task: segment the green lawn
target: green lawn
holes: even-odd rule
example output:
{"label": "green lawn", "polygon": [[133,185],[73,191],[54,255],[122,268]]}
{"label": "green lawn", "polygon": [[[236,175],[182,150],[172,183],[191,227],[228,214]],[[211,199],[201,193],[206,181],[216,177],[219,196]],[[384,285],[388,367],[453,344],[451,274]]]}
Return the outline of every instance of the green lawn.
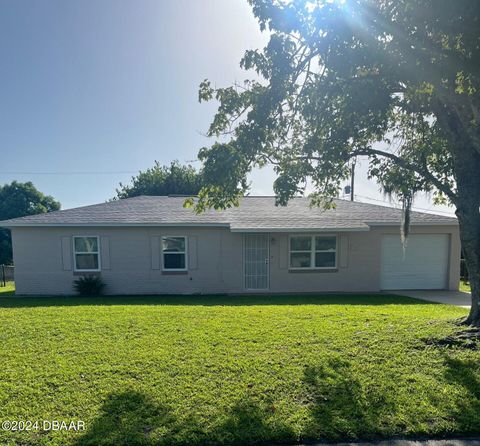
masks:
{"label": "green lawn", "polygon": [[461,291],[470,293],[471,291],[470,284],[467,282],[461,281],[459,286],[459,290]]}
{"label": "green lawn", "polygon": [[83,420],[87,426],[83,433],[59,431],[0,432],[0,445],[172,445],[229,444],[244,445],[268,442],[293,442],[315,440],[375,439],[395,435],[426,435],[445,436],[480,433],[480,351],[429,345],[423,339],[441,338],[457,330],[451,321],[466,314],[466,310],[393,296],[185,297],[38,298],[34,299],[5,297],[0,297],[0,420]]}
{"label": "green lawn", "polygon": [[14,295],[15,289],[15,287],[14,282],[7,282],[5,287],[2,286],[3,284],[0,285],[0,297]]}

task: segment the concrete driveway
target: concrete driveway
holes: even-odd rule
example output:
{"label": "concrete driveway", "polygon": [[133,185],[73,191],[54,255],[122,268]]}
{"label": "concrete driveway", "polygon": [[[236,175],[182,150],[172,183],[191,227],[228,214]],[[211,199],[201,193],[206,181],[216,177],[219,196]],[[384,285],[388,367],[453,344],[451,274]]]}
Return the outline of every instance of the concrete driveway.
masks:
{"label": "concrete driveway", "polygon": [[470,308],[470,293],[458,291],[451,291],[441,290],[437,291],[433,290],[397,290],[390,293],[400,295],[432,302],[452,305],[464,308]]}

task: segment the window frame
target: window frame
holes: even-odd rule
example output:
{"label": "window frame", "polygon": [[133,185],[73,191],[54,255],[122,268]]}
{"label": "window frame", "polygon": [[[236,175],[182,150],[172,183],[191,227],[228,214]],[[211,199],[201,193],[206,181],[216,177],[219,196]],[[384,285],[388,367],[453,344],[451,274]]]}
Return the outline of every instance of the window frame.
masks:
{"label": "window frame", "polygon": [[[184,272],[188,271],[188,236],[182,235],[162,235],[160,239],[161,245],[161,257],[162,271],[169,272]],[[184,252],[164,252],[163,247],[163,240],[166,238],[183,238],[184,240],[185,249]],[[185,268],[165,268],[165,255],[185,254]]]}
{"label": "window frame", "polygon": [[[73,251],[74,271],[77,272],[101,272],[101,255],[100,236],[96,235],[73,235],[72,238]],[[77,254],[96,254],[98,258],[98,269],[79,269],[77,266]],[[97,252],[92,252],[76,251],[75,242],[76,238],[97,238]]]}
{"label": "window frame", "polygon": [[[289,270],[298,271],[325,270],[336,270],[338,267],[338,238],[337,234],[320,234],[289,234],[288,245],[288,260]],[[323,252],[335,252],[335,266],[317,267],[315,265],[315,254]],[[307,253],[308,251],[310,254],[310,267],[296,267],[292,266],[291,257],[291,253]],[[310,237],[311,241],[310,240],[311,246],[310,251],[304,250],[291,250],[291,239],[296,237]],[[331,238],[335,238],[335,251],[323,250],[316,250],[316,237]]]}

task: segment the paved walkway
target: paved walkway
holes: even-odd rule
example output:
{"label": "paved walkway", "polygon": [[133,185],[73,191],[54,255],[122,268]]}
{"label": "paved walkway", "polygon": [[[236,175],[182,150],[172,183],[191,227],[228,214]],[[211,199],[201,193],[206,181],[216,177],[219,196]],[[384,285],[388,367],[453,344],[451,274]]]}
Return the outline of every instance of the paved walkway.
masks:
{"label": "paved walkway", "polygon": [[448,291],[442,290],[438,291],[428,290],[400,290],[396,291],[391,291],[391,293],[415,298],[428,301],[433,302],[452,305],[464,308],[470,308],[470,293],[463,292],[459,291]]}

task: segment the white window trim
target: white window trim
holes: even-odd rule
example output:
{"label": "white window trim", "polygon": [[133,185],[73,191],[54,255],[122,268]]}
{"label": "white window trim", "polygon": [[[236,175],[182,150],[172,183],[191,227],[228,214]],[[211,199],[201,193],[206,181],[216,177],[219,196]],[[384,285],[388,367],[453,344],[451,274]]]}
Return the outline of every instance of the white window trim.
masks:
{"label": "white window trim", "polygon": [[[170,272],[180,271],[178,272],[188,271],[188,237],[181,235],[162,235],[161,238],[161,255],[162,271]],[[163,238],[183,238],[185,241],[185,252],[177,252],[165,253],[163,250]],[[185,254],[185,268],[165,268],[164,256],[171,254]]]}
{"label": "white window trim", "polygon": [[[316,233],[318,234],[290,234],[288,241],[288,260],[289,270],[299,271],[312,270],[333,270],[338,268],[338,238],[337,234]],[[318,252],[335,252],[335,265],[326,267],[315,267],[315,254]],[[324,250],[316,251],[315,248],[315,237],[335,237],[335,251],[328,251]],[[310,253],[310,265],[314,265],[309,267],[293,267],[291,264],[291,253]],[[297,237],[311,237],[311,250],[291,250],[291,239]]]}
{"label": "white window trim", "polygon": [[[101,271],[101,254],[100,237],[95,235],[76,235],[72,237],[73,252],[74,268],[74,272],[97,272]],[[76,257],[77,254],[97,254],[98,258],[98,269],[81,269],[77,268],[77,264]],[[97,238],[97,252],[77,252],[75,248],[75,239],[78,238]]]}

